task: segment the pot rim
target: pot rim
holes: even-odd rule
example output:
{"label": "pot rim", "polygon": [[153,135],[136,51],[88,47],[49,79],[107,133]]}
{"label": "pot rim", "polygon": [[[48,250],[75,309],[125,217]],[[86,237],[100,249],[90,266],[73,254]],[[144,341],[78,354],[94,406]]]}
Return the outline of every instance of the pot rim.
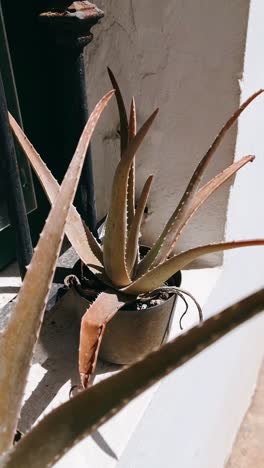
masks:
{"label": "pot rim", "polygon": [[[135,312],[140,312],[144,313],[144,311],[148,310],[152,310],[158,308],[168,301],[172,299],[177,297],[177,293],[170,292],[168,299],[164,299],[161,304],[157,304],[152,306],[149,306],[145,309],[132,308],[130,309],[125,309],[126,305],[125,305],[118,311]],[[180,287],[182,280],[182,274],[180,269],[170,277],[167,281],[169,286],[173,286]],[[76,290],[80,295],[80,296],[89,301],[88,295],[86,296],[82,294],[80,290],[83,289],[85,292],[85,288],[80,285]],[[147,251],[151,248],[143,244],[138,247],[145,252],[143,256],[146,255]],[[73,267],[73,274],[75,274],[74,270],[77,269],[77,265],[81,264],[81,260],[79,258]],[[140,300],[140,296],[138,296],[130,303],[135,303]],[[88,269],[92,276],[94,275],[86,264],[84,267]],[[91,298],[94,299],[90,302],[94,302],[95,298]],[[76,274],[76,275],[78,279],[78,274]],[[99,291],[98,294],[99,295],[101,291]],[[174,284],[169,284],[170,282]],[[161,288],[162,290],[162,285]]]}

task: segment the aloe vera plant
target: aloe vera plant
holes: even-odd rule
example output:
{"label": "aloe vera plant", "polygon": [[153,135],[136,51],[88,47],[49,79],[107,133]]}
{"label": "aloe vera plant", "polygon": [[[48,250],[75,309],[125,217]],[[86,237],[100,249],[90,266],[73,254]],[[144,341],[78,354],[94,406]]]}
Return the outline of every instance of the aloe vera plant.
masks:
{"label": "aloe vera plant", "polygon": [[[198,353],[236,327],[264,309],[264,289],[243,300],[188,331],[123,371],[94,386],[87,389],[49,414],[13,448],[12,443],[18,420],[28,371],[35,343],[37,339],[49,290],[54,273],[56,261],[62,240],[64,231],[71,232],[66,222],[67,218],[74,210],[71,204],[73,200],[89,140],[100,115],[113,93],[109,92],[97,105],[86,126],[60,190],[54,189],[56,200],[52,200],[52,208],[35,251],[18,296],[12,315],[1,337],[0,344],[1,363],[0,382],[0,468],[44,468],[52,465],[82,438],[91,433],[136,396],[165,375],[182,365]],[[102,332],[105,325],[105,317],[109,318],[131,296],[112,287],[102,293],[96,301],[98,308],[92,306],[91,313],[94,329],[98,332],[98,324],[101,319]],[[242,245],[262,244],[264,241],[243,241]],[[89,323],[86,330],[91,345],[93,339]],[[198,252],[192,252],[187,259],[195,257]],[[54,180],[50,174],[51,186],[55,187]],[[232,248],[233,244],[229,243],[228,248]],[[80,220],[77,214],[75,219]]]}
{"label": "aloe vera plant", "polygon": [[[97,242],[88,228],[81,219],[75,208],[71,206],[66,225],[66,233],[81,259],[105,284],[105,291],[101,292],[82,318],[80,336],[79,368],[82,385],[86,389],[96,364],[99,348],[106,325],[120,308],[147,293],[152,292],[161,287],[168,278],[200,256],[218,251],[264,244],[264,239],[241,240],[230,242],[224,242],[199,246],[175,255],[171,253],[184,228],[202,204],[220,187],[245,165],[254,160],[254,156],[246,156],[231,165],[202,187],[199,186],[205,171],[217,148],[228,130],[248,105],[264,91],[261,89],[248,98],[225,124],[198,165],[178,205],[157,240],[144,258],[139,259],[139,238],[141,222],[154,176],[149,177],[144,185],[136,210],[135,206],[135,156],[157,115],[158,110],[154,111],[137,132],[137,127],[135,102],[133,98],[128,119],[121,91],[113,74],[109,69],[109,75],[115,91],[120,117],[120,139],[121,157],[116,169],[113,182],[111,200],[107,218],[103,248]],[[14,133],[42,184],[51,203],[53,203],[59,190],[59,185],[11,115],[10,123]]]}

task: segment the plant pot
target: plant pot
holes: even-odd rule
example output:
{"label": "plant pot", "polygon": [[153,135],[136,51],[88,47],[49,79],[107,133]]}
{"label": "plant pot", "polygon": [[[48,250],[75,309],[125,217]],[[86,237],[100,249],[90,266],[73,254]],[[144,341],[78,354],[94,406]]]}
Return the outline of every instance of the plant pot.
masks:
{"label": "plant pot", "polygon": [[[130,364],[139,358],[150,352],[155,348],[160,346],[167,340],[173,319],[177,296],[174,294],[170,294],[169,298],[160,304],[140,310],[134,305],[125,306],[119,310],[107,325],[104,333],[99,352],[99,358],[104,361],[123,365]],[[179,287],[181,283],[181,272],[178,272],[167,281],[168,286],[175,286]],[[80,267],[77,262],[73,270],[77,275],[80,271]],[[141,255],[146,254],[147,248],[142,246],[141,251]],[[82,299],[87,296],[84,289],[84,294],[82,294]]]}
{"label": "plant pot", "polygon": [[165,300],[162,304],[147,308],[143,310],[134,309],[130,310],[124,308],[120,309],[107,325],[100,348],[99,355],[101,360],[117,364],[130,364],[139,358],[150,352],[155,348],[160,346],[167,340],[173,318],[177,296],[173,294],[169,299]]}

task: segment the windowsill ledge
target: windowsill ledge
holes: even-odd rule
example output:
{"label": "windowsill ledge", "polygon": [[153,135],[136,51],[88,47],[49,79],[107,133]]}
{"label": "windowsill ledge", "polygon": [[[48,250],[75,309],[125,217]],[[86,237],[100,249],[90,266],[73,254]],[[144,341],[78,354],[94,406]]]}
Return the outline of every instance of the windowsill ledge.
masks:
{"label": "windowsill ledge", "polygon": [[[26,431],[42,417],[64,401],[68,399],[69,391],[72,385],[78,381],[78,376],[76,372],[76,344],[70,337],[74,336],[72,329],[74,322],[68,315],[53,332],[50,327],[43,326],[40,339],[37,347],[33,364],[30,371],[25,394],[25,403],[22,410],[19,428],[22,432]],[[93,436],[86,439],[68,453],[56,466],[65,468],[75,463],[79,468],[86,467],[89,460],[89,466],[99,466],[103,468],[112,468],[116,466],[119,459],[142,418],[160,384],[158,383],[133,401],[114,417],[100,428]],[[202,307],[221,275],[222,268],[213,268],[215,269],[187,270],[183,272],[182,289],[190,290]],[[3,272],[0,279],[0,287],[12,285],[19,286],[20,282],[16,273],[13,277],[10,272],[17,270],[13,267],[8,270],[8,275]],[[185,307],[178,299],[176,311],[170,337],[176,336],[180,333],[179,324],[179,319]],[[95,383],[109,376],[116,371],[116,367],[99,363]],[[183,323],[184,330],[193,325],[197,320],[197,309],[189,300],[190,305],[188,313],[184,318]],[[0,296],[2,303],[11,296]],[[61,265],[65,264],[65,253],[61,258]]]}

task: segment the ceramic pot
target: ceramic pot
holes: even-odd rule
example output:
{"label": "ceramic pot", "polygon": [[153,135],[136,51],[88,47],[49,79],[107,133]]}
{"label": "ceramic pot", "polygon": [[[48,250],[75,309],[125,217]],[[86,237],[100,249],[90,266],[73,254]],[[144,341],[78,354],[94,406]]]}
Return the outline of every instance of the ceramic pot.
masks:
{"label": "ceramic pot", "polygon": [[154,306],[141,310],[135,309],[130,310],[125,308],[120,309],[107,325],[100,348],[99,355],[100,359],[109,362],[117,364],[130,364],[139,358],[150,352],[155,348],[166,342],[170,329],[174,313],[177,296],[172,294],[171,297],[159,305]]}
{"label": "ceramic pot", "polygon": [[[130,364],[139,358],[150,352],[155,348],[160,346],[167,340],[173,319],[177,296],[172,293],[169,298],[160,304],[144,309],[139,310],[130,306],[120,309],[107,325],[101,344],[99,354],[100,359],[111,363],[120,364]],[[181,272],[178,272],[167,281],[168,286],[175,286],[179,287],[181,283]],[[72,272],[79,277],[85,276],[85,269],[80,268],[80,262],[77,262]],[[142,245],[140,248],[141,257],[145,255],[149,249]],[[82,298],[89,299],[85,293]],[[87,276],[92,274],[87,269]]]}

